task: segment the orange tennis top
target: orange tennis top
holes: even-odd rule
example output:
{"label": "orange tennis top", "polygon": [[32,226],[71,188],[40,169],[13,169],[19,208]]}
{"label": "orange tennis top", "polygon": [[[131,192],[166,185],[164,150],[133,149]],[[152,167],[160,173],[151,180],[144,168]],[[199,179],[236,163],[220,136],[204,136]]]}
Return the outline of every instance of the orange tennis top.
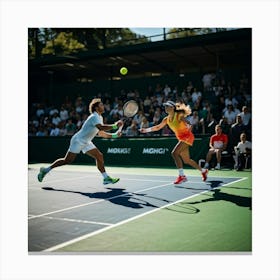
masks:
{"label": "orange tennis top", "polygon": [[190,128],[187,123],[180,119],[180,114],[179,114],[176,112],[175,112],[172,120],[170,120],[169,116],[166,117],[167,123],[171,130],[175,133],[176,137],[179,141],[182,141],[191,146],[193,145],[194,140],[194,136]]}

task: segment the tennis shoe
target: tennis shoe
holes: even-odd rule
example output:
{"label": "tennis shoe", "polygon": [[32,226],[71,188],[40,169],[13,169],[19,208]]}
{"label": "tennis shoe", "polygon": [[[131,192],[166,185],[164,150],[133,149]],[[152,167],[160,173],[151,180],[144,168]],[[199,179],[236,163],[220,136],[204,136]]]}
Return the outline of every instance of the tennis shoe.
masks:
{"label": "tennis shoe", "polygon": [[187,181],[187,178],[184,174],[182,177],[180,174],[174,182],[174,184],[180,184]]}
{"label": "tennis shoe", "polygon": [[112,178],[108,176],[109,177],[107,177],[103,179],[103,183],[104,185],[109,184],[114,184],[116,183],[121,179],[117,178]]}
{"label": "tennis shoe", "polygon": [[42,182],[43,180],[43,179],[47,173],[48,172],[46,172],[44,167],[42,167],[41,166],[40,171],[37,177],[39,182]]}
{"label": "tennis shoe", "polygon": [[203,182],[204,181],[208,180],[207,179],[208,171],[208,169],[205,169],[205,171],[203,172],[201,172]]}

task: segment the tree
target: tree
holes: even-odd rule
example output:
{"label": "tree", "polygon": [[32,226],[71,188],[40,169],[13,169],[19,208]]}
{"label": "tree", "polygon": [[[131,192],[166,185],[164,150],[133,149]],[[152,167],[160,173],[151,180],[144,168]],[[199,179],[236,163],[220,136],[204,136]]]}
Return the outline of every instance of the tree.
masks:
{"label": "tree", "polygon": [[168,31],[167,35],[167,39],[171,39],[180,38],[198,35],[208,34],[210,33],[224,31],[228,29],[226,28],[170,28]]}
{"label": "tree", "polygon": [[134,33],[128,28],[51,28],[30,28],[28,31],[28,42],[29,58],[38,58],[43,55],[64,55],[83,51],[104,49],[112,47],[129,45],[148,42],[148,39],[144,36],[138,35]]}
{"label": "tree", "polygon": [[71,33],[61,32],[52,40],[50,40],[46,42],[46,46],[42,49],[42,55],[47,54],[62,55],[74,53],[79,51],[85,49],[85,48],[84,44],[80,43],[75,39],[73,38],[73,34]]}

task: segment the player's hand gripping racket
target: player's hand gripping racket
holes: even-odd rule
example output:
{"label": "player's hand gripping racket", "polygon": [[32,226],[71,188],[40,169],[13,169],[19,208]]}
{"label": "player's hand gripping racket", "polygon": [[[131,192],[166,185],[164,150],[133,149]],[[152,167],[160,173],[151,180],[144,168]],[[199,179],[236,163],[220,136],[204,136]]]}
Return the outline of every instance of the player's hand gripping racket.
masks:
{"label": "player's hand gripping racket", "polygon": [[128,101],[123,105],[123,114],[124,118],[122,119],[123,123],[123,125],[119,127],[118,132],[122,130],[123,127],[126,120],[134,116],[138,111],[139,107],[136,101],[132,100]]}

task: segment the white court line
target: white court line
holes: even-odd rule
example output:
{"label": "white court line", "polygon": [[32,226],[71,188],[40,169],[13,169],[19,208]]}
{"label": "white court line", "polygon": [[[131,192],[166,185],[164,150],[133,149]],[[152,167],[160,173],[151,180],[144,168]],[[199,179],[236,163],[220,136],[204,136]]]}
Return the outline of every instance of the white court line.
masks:
{"label": "white court line", "polygon": [[[28,218],[29,220],[45,216],[53,214],[62,212],[89,205],[94,204],[107,200],[109,200],[124,196],[125,196],[132,193],[131,192],[127,192],[127,193],[119,195],[104,199],[102,199],[91,202],[78,205],[66,208],[54,211],[45,213]],[[144,191],[153,189],[163,187],[168,185],[172,185],[174,183],[168,183],[166,184],[160,185],[149,188],[143,189],[135,192],[133,193],[138,193]]]}
{"label": "white court line", "polygon": [[[59,182],[69,181],[73,180],[72,181],[81,179],[89,177],[93,177],[93,175],[86,175],[88,176],[83,176],[70,178],[60,179],[54,180],[50,180],[46,179],[42,182],[39,182],[28,184],[28,186],[38,186],[38,184],[41,184],[42,186],[47,183],[48,184]],[[50,173],[49,177],[51,175]],[[97,175],[96,173],[95,175]]]}
{"label": "white court line", "polygon": [[[45,252],[51,252],[62,248],[72,244],[88,238],[106,231],[129,222],[137,219],[165,208],[189,199],[200,195],[204,193],[209,192],[209,190],[205,190],[205,191],[200,192],[189,197],[181,199],[171,203],[167,204],[156,209],[152,210],[122,221],[120,222],[107,227],[84,235],[73,239],[62,243],[44,250],[42,251]],[[247,178],[240,178],[240,179],[220,186],[215,188],[215,189],[219,188],[235,183],[245,180]]]}
{"label": "white court line", "polygon": [[[45,216],[53,214],[62,212],[89,205],[98,203],[103,201],[112,199],[124,196],[130,194],[131,194],[131,192],[127,192],[127,193],[111,197],[106,199],[102,199],[91,202],[78,205],[54,211],[41,214],[32,216],[28,218],[29,220]],[[174,183],[168,183],[166,184],[165,184],[144,189],[136,191],[133,193],[137,193],[153,189],[158,188],[169,185],[171,185]],[[201,184],[201,182],[188,181],[185,183],[197,184],[197,183]],[[132,180],[141,181],[141,179],[129,179]],[[248,179],[246,178],[248,177],[244,178],[242,179]],[[144,181],[148,181],[150,180],[146,180]],[[208,181],[204,182],[207,183],[207,182]],[[127,180],[126,178],[125,180]],[[165,182],[164,180],[163,182]]]}
{"label": "white court line", "polygon": [[[71,178],[63,179],[52,180],[48,180],[43,182],[39,182],[28,184],[29,188],[31,186],[38,186],[38,184],[42,184],[42,186],[47,183],[48,184],[60,182],[75,180],[82,179],[90,177],[97,177],[101,176],[98,174],[94,174],[94,173],[91,175],[83,176]],[[130,178],[121,178],[121,180],[139,181],[148,182],[170,182],[170,180],[154,180],[148,179]],[[166,177],[173,177],[175,176],[169,175],[153,175],[151,176]],[[197,176],[189,175],[191,176],[186,176],[189,177],[199,177]],[[189,181],[187,182],[196,183],[201,183],[199,182],[195,182]],[[236,178],[234,177],[228,177],[231,178]],[[140,176],[144,176],[142,175],[137,175]],[[226,177],[221,177],[224,178]],[[125,175],[127,175],[126,173]]]}
{"label": "white court line", "polygon": [[63,221],[73,222],[78,223],[93,224],[109,226],[114,225],[110,223],[97,222],[93,221],[81,220],[65,218],[53,217],[47,216],[49,217],[43,217],[46,219],[56,220]]}

